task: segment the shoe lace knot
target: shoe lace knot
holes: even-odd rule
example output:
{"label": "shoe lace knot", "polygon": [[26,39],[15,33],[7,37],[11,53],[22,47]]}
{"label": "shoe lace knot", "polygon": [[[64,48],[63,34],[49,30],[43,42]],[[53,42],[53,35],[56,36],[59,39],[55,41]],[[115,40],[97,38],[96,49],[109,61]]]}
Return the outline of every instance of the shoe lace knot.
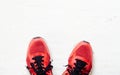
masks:
{"label": "shoe lace knot", "polygon": [[31,59],[35,61],[32,63],[30,63],[30,67],[27,66],[27,68],[30,72],[30,69],[33,69],[36,74],[37,75],[47,75],[46,72],[47,72],[53,68],[53,66],[52,66],[50,61],[48,65],[45,69],[43,62],[44,62],[43,58],[45,57],[43,56],[36,56]]}
{"label": "shoe lace knot", "polygon": [[71,65],[67,65],[68,67],[68,69],[67,70],[70,75],[89,75],[83,72],[83,69],[84,71],[86,64],[87,66],[87,63],[81,60],[77,59],[74,60],[76,60],[76,64],[75,62],[74,65],[76,67],[71,67]]}

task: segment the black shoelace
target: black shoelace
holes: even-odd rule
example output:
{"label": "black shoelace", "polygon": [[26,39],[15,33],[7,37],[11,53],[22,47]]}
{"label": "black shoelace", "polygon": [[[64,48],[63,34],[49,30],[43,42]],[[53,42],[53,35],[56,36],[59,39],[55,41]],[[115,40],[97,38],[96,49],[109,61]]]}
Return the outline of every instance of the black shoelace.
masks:
{"label": "black shoelace", "polygon": [[72,68],[70,65],[66,65],[69,67],[67,70],[68,71],[70,75],[89,75],[82,72],[82,71],[87,64],[86,62],[76,59],[76,63],[73,64],[76,66]]}
{"label": "black shoelace", "polygon": [[53,68],[52,64],[51,66],[51,61],[46,68],[44,66],[42,62],[45,60],[43,60],[44,56],[37,56],[31,59],[36,61],[34,63],[30,63],[31,67],[26,66],[28,67],[27,68],[28,70],[33,69],[36,74],[37,75],[47,75],[46,72],[47,72]]}

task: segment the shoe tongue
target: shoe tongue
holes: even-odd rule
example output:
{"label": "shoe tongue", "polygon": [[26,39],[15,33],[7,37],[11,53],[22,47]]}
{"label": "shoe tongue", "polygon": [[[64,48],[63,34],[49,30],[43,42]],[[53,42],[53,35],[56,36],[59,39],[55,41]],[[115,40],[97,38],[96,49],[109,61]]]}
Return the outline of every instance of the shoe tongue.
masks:
{"label": "shoe tongue", "polygon": [[86,65],[87,63],[81,60],[77,59],[76,60],[75,67],[77,67],[83,69]]}
{"label": "shoe tongue", "polygon": [[76,63],[76,59],[79,60],[80,60],[86,63],[87,65],[87,60],[85,58],[81,57],[75,57],[75,59],[74,63]]}
{"label": "shoe tongue", "polygon": [[70,62],[68,63],[72,68],[76,66],[74,64],[76,63],[76,59],[79,60],[80,60],[86,63],[87,65],[87,61],[82,57],[76,57],[78,56],[75,57],[68,61]]}

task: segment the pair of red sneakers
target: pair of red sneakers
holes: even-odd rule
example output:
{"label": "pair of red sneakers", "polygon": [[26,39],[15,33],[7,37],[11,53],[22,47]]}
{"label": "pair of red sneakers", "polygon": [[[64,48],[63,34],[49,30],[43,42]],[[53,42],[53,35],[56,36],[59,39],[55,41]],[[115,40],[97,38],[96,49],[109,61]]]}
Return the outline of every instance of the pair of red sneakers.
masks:
{"label": "pair of red sneakers", "polygon": [[[53,66],[51,65],[50,56],[49,50],[43,38],[39,37],[34,37],[36,38],[33,38],[29,45],[27,55],[26,61],[27,63],[27,68],[29,71],[31,75],[53,75],[52,70]],[[79,43],[73,50],[68,60],[68,63],[67,68],[63,73],[62,75],[88,75],[91,70],[92,66],[92,49],[89,43],[85,41],[83,41]]]}

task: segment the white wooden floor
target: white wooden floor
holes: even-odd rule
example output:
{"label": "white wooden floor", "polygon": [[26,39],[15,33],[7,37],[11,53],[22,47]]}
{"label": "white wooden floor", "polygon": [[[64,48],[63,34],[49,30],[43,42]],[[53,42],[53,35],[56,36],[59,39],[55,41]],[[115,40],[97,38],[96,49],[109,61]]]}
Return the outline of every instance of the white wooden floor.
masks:
{"label": "white wooden floor", "polygon": [[89,41],[91,44],[93,49],[94,55],[94,59],[93,70],[92,75],[120,75],[120,42],[120,4],[119,0],[1,0],[0,3],[0,75],[30,75],[26,69],[25,67],[26,65],[26,61],[25,63],[27,48],[29,43],[32,38],[36,36],[40,36],[44,38],[46,42],[47,43],[51,53],[51,57],[53,60],[53,64],[54,68],[53,69],[54,75],[61,75],[65,68],[64,66],[67,64],[67,60],[72,50],[75,46],[78,43],[83,40]]}

